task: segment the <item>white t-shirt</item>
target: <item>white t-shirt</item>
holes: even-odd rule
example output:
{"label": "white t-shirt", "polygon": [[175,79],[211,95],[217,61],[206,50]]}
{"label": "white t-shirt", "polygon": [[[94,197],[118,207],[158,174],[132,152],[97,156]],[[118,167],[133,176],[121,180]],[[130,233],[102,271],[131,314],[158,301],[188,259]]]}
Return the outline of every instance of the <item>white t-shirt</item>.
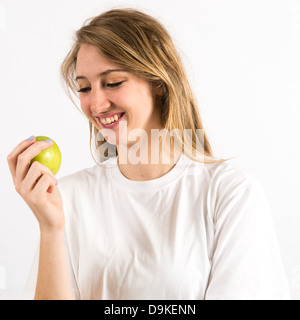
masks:
{"label": "white t-shirt", "polygon": [[[104,167],[97,165],[61,178],[58,185],[62,195],[66,221],[65,230],[70,273],[75,299],[127,300],[132,299],[178,300],[229,299],[290,299],[289,290],[280,255],[271,215],[264,191],[256,178],[243,172],[228,161],[217,164],[205,164],[194,161],[182,155],[173,169],[160,178],[148,181],[132,181],[123,176],[119,169],[116,158],[112,158],[103,163]],[[37,254],[23,297],[27,299],[33,299],[37,275]]]}

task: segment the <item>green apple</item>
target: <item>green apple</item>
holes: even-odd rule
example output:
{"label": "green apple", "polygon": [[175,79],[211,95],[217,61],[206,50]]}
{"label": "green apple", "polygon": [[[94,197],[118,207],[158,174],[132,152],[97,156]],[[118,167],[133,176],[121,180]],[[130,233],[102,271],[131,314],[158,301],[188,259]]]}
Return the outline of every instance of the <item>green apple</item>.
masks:
{"label": "green apple", "polygon": [[35,161],[37,161],[49,168],[54,174],[55,175],[59,170],[61,163],[61,153],[59,148],[52,138],[51,140],[49,137],[43,136],[36,136],[36,141],[50,140],[54,141],[53,142],[52,146],[42,151],[36,156],[31,160],[31,164]]}

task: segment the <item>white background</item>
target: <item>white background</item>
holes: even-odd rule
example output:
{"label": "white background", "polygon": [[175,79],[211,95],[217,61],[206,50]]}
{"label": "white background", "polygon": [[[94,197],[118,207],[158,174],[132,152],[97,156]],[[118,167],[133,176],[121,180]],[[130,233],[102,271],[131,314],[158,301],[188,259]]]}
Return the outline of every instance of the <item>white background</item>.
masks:
{"label": "white background", "polygon": [[238,156],[234,163],[245,171],[257,176],[265,189],[271,206],[280,247],[293,299],[300,299],[300,171],[299,130],[300,116],[300,0],[144,0],[126,1],[92,0],[54,0],[50,1],[32,0],[0,0],[0,134],[1,138],[0,179],[0,299],[19,299],[40,237],[37,222],[20,196],[15,192],[5,157],[20,141],[32,135],[46,135],[55,140],[62,150],[63,162],[57,177],[94,165],[89,148],[89,131],[87,121],[66,96],[60,83],[59,68],[72,43],[73,32],[82,26],[85,20],[106,10],[117,7],[132,7],[143,10],[159,19],[170,31],[183,59],[193,88],[196,94],[206,130],[216,156],[225,157]]}

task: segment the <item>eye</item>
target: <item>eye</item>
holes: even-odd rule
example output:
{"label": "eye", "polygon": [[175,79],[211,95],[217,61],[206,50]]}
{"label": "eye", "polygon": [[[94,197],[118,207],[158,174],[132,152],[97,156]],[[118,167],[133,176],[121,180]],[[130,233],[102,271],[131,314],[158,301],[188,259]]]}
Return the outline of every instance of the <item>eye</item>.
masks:
{"label": "eye", "polygon": [[78,92],[82,93],[86,93],[86,92],[90,91],[91,88],[90,87],[87,87],[83,88],[77,91]]}
{"label": "eye", "polygon": [[111,83],[107,83],[106,86],[110,88],[115,88],[121,86],[121,84],[125,81],[119,81],[121,82]]}

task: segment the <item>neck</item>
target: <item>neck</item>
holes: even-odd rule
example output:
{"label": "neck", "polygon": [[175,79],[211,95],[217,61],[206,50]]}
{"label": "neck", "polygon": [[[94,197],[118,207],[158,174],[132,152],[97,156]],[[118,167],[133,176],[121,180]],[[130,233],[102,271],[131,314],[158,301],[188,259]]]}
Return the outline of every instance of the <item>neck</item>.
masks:
{"label": "neck", "polygon": [[118,165],[121,172],[124,176],[130,180],[139,181],[144,181],[156,179],[166,174],[174,167],[180,156],[180,153],[175,151],[174,143],[170,142],[170,148],[166,148],[161,141],[160,138],[158,144],[150,143],[144,143],[140,140],[132,145],[122,146],[117,146],[118,154]]}

